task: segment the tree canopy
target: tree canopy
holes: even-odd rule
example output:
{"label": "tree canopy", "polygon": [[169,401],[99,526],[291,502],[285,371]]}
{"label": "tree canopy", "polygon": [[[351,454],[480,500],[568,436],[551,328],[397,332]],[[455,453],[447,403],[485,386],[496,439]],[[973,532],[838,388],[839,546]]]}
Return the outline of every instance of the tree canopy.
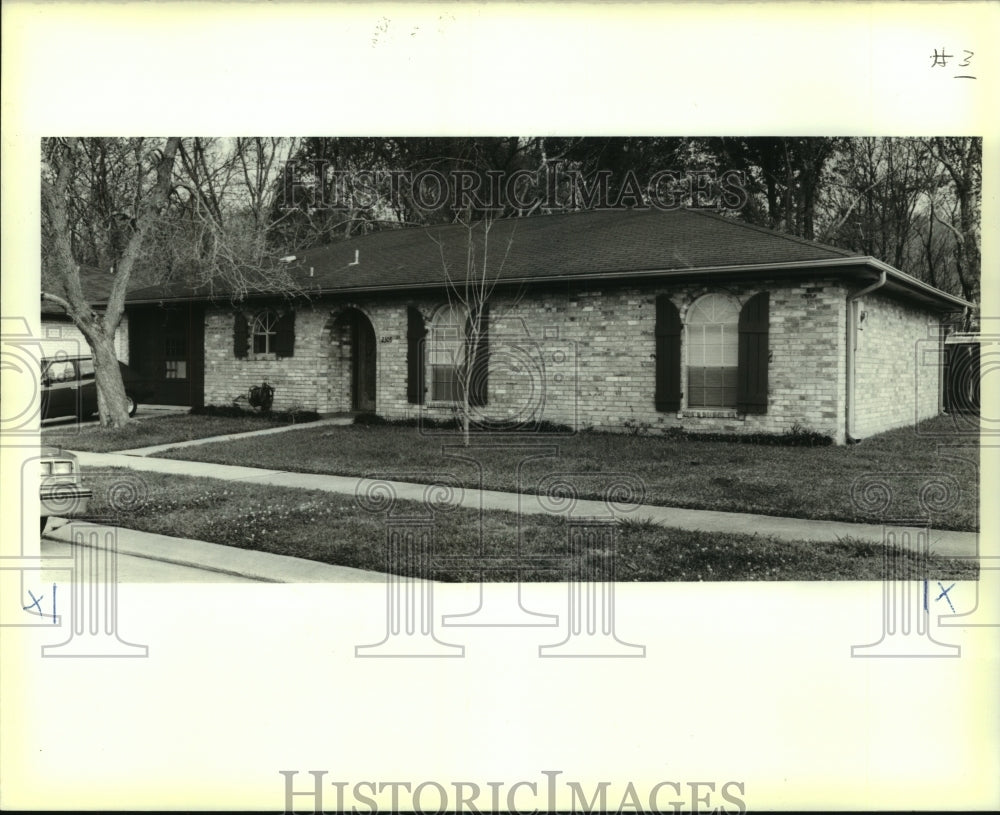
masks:
{"label": "tree canopy", "polygon": [[[747,222],[877,257],[943,290],[979,302],[980,255],[981,139],[975,138],[723,137],[532,137],[420,138],[311,138],[301,140],[272,200],[273,237],[289,247],[319,245],[380,229],[491,217],[522,217],[601,206],[674,205],[715,207]],[[731,196],[717,195],[728,184]]]}

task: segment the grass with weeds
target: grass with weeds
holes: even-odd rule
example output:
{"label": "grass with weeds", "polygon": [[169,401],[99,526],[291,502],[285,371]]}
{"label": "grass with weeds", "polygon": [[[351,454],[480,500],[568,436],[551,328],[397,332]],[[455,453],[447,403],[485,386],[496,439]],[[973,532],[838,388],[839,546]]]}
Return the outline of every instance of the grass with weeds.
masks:
{"label": "grass with weeds", "polygon": [[[359,509],[352,496],[315,491],[124,470],[92,471],[84,468],[85,483],[95,492],[89,516],[108,524],[171,536],[188,538],[370,570],[385,571],[386,516]],[[617,550],[616,576],[619,581],[817,580],[881,580],[883,551],[879,545],[852,541],[824,544],[780,541],[756,535],[712,534],[666,528],[650,522],[622,522],[616,526]],[[520,569],[521,581],[561,581],[573,574],[568,524],[560,517],[526,516],[520,524],[514,512],[485,512],[481,523],[476,510],[454,509],[437,513],[435,520],[435,579],[446,582],[511,581],[517,579],[519,564],[534,560],[538,567]],[[976,579],[978,567],[969,560],[932,557],[927,579]],[[141,480],[137,501],[126,511],[111,502],[112,486],[124,480],[134,485]],[[597,561],[609,557],[608,534],[600,535],[588,557]],[[407,504],[399,512],[419,518],[423,505]],[[520,533],[523,553],[519,562],[515,548]]]}
{"label": "grass with weeds", "polygon": [[[950,417],[938,417],[913,428],[896,429],[850,446],[787,446],[738,444],[728,441],[589,433],[566,437],[539,435],[513,445],[512,440],[494,436],[486,446],[461,448],[460,436],[446,433],[421,433],[418,429],[391,425],[361,425],[302,429],[283,434],[210,444],[166,453],[166,457],[301,472],[357,476],[409,472],[402,480],[421,481],[444,473],[471,487],[479,486],[480,467],[483,488],[518,492],[545,492],[550,474],[563,472],[581,498],[601,498],[613,473],[627,473],[643,483],[645,504],[742,512],[813,519],[877,523],[882,519],[851,499],[855,480],[882,473],[893,489],[892,504],[886,512],[887,517],[918,518],[928,514],[920,504],[921,478],[945,474],[961,487],[958,496],[929,517],[934,528],[970,531],[978,530],[978,451],[973,445],[958,452],[939,451],[938,445],[975,440],[955,427]],[[554,447],[555,455],[522,463],[542,446]],[[451,458],[443,456],[442,445],[451,446]]]}
{"label": "grass with weeds", "polygon": [[105,428],[97,425],[51,427],[42,429],[41,439],[43,444],[57,445],[71,450],[95,452],[109,452],[257,430],[303,422],[297,415],[252,413],[245,411],[223,415],[176,414],[130,421],[125,427],[118,429]]}

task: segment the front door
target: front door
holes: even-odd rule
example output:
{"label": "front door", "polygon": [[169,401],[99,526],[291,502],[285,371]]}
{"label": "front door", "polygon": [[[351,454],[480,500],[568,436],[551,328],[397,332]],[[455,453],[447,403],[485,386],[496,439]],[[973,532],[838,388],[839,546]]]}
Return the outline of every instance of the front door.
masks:
{"label": "front door", "polygon": [[352,410],[360,412],[374,412],[376,407],[376,343],[374,331],[368,319],[359,313],[353,322],[352,351]]}

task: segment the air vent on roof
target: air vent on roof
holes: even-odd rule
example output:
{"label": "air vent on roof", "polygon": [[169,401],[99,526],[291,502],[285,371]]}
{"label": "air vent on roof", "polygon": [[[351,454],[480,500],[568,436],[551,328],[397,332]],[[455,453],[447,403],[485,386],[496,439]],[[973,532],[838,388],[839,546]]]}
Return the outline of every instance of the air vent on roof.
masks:
{"label": "air vent on roof", "polygon": [[354,261],[350,262],[348,265],[350,266],[359,265],[360,262],[359,257],[359,251],[357,248],[355,251],[355,256]]}

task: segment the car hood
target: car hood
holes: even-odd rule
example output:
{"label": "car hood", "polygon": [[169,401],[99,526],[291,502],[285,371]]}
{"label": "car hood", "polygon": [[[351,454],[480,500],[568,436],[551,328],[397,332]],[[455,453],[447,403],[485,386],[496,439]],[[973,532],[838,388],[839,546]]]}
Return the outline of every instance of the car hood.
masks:
{"label": "car hood", "polygon": [[75,458],[74,455],[56,446],[48,445],[42,445],[40,448],[40,457],[44,458],[49,457],[54,457]]}

